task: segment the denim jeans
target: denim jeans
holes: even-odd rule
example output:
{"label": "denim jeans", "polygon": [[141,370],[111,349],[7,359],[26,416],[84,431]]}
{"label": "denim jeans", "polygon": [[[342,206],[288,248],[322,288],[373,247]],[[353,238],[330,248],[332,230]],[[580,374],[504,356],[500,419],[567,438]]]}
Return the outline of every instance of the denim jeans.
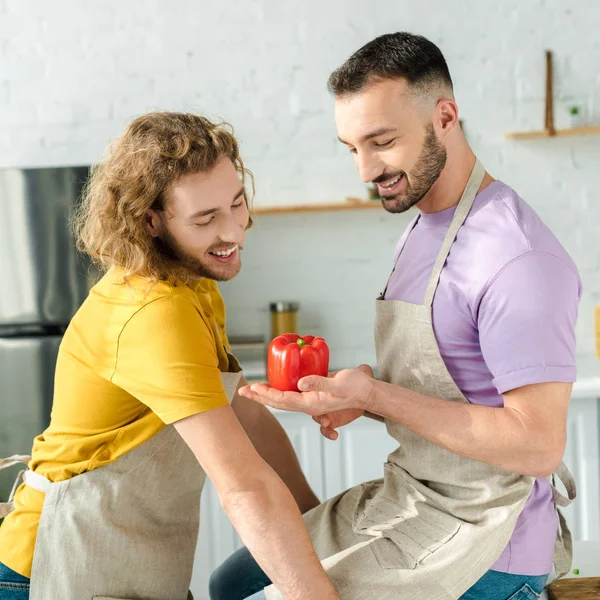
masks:
{"label": "denim jeans", "polygon": [[[210,579],[209,590],[211,600],[265,600],[265,596],[262,590],[270,584],[270,580],[260,568],[246,548],[242,548],[232,555],[219,567],[214,571]],[[548,576],[529,576],[508,574],[490,570],[471,588],[458,600],[536,600],[544,589]]]}
{"label": "denim jeans", "polygon": [[29,579],[13,571],[1,563],[0,564],[0,600],[29,600]]}

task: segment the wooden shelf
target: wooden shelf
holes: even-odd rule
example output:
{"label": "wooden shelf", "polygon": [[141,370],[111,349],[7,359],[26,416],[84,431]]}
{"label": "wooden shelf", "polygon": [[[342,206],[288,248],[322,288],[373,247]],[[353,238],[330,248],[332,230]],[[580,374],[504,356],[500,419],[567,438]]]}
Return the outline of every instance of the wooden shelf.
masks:
{"label": "wooden shelf", "polygon": [[558,129],[553,132],[546,130],[523,132],[514,132],[505,134],[505,137],[511,139],[532,139],[553,137],[562,136],[571,136],[593,134],[600,134],[600,126],[586,126],[581,127],[562,129]]}
{"label": "wooden shelf", "polygon": [[261,207],[255,208],[251,211],[251,215],[269,215],[299,213],[355,210],[381,208],[381,202],[378,200],[362,200],[355,198],[347,198],[346,202],[317,204],[296,205],[284,206]]}
{"label": "wooden shelf", "polygon": [[600,126],[586,126],[562,129],[555,129],[554,121],[553,82],[553,57],[551,51],[545,51],[546,62],[545,108],[544,125],[544,129],[535,131],[506,133],[505,137],[509,139],[534,139],[547,138],[561,136],[571,136],[593,134],[600,134]]}

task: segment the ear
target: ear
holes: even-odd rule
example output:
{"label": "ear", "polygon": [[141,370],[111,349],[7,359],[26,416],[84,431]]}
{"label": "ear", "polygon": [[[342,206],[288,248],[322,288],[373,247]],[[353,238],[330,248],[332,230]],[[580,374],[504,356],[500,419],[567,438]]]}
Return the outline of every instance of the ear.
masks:
{"label": "ear", "polygon": [[435,111],[434,127],[439,138],[444,139],[454,128],[458,123],[458,108],[455,102],[450,98],[443,98],[438,101]]}
{"label": "ear", "polygon": [[162,223],[159,215],[157,211],[153,209],[148,209],[145,214],[146,226],[149,233],[153,238],[159,237],[162,227]]}

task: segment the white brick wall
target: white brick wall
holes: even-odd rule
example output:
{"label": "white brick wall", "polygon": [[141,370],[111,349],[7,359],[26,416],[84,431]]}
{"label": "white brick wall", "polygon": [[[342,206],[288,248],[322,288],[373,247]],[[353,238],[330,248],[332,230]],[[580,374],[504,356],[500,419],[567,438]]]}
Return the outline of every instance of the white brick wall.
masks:
{"label": "white brick wall", "polygon": [[[332,100],[325,91],[326,76],[354,50],[379,33],[402,29],[422,33],[440,45],[449,62],[465,127],[473,146],[492,174],[514,186],[538,211],[570,251],[581,269],[585,287],[579,324],[579,354],[593,355],[592,307],[600,302],[600,204],[600,136],[519,142],[505,141],[505,131],[540,128],[543,119],[544,49],[554,49],[557,124],[566,124],[569,104],[583,105],[585,121],[600,123],[600,3],[596,0],[464,0],[452,3],[442,0],[326,0],[247,0],[239,2],[177,0],[140,2],[77,0],[0,0],[0,166],[83,164],[98,159],[110,137],[119,134],[130,118],[153,108],[200,111],[232,121],[241,139],[247,162],[258,178],[257,204],[335,201],[365,192],[347,152],[337,143],[332,114]],[[230,328],[233,333],[268,332],[267,303],[273,299],[290,298],[302,301],[301,329],[322,333],[331,341],[336,366],[372,359],[373,300],[388,272],[392,249],[406,222],[406,216],[392,217],[377,211],[260,218],[248,239],[243,275],[223,288],[229,308]]]}

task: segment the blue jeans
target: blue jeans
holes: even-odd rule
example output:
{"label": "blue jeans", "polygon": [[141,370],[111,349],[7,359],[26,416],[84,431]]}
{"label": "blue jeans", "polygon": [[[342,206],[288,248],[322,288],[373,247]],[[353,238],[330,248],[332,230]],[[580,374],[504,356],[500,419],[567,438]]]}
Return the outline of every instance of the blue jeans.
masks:
{"label": "blue jeans", "polygon": [[[211,600],[265,600],[263,589],[272,583],[260,568],[246,548],[242,548],[232,555],[219,567],[211,575],[209,590]],[[544,589],[548,576],[529,576],[508,574],[490,570],[471,588],[458,600],[536,600]]]}
{"label": "blue jeans", "polygon": [[29,600],[29,579],[13,571],[1,563],[0,564],[0,600]]}

